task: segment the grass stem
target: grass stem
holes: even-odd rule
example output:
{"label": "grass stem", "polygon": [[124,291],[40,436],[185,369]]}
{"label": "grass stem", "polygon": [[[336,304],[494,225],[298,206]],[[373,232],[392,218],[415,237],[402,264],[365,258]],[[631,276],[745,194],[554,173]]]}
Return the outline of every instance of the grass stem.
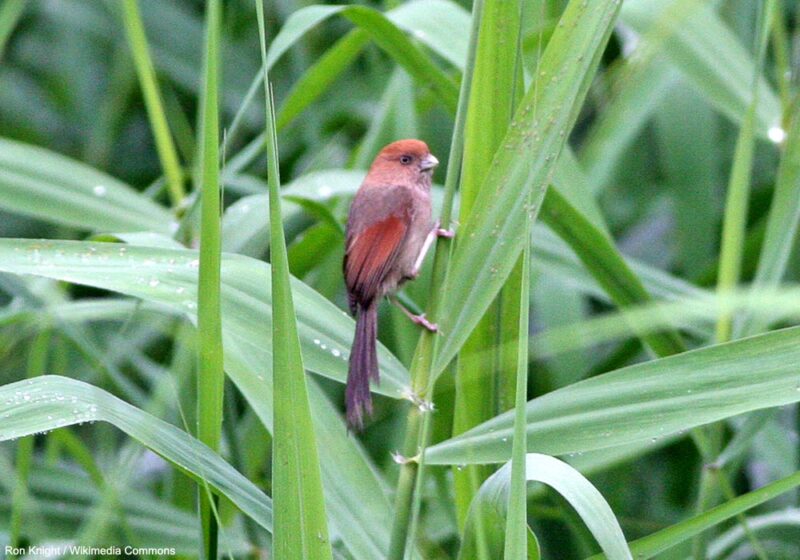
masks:
{"label": "grass stem", "polygon": [[[220,445],[223,410],[224,381],[220,283],[221,279],[221,238],[220,229],[221,201],[219,179],[219,120],[218,107],[219,53],[221,18],[221,4],[219,0],[209,0],[207,5],[204,74],[199,132],[199,181],[202,191],[198,300],[198,375],[197,379],[198,439],[215,451]],[[217,555],[217,523],[213,513],[214,505],[202,484],[199,488],[201,528],[203,539],[203,557],[214,560]]]}

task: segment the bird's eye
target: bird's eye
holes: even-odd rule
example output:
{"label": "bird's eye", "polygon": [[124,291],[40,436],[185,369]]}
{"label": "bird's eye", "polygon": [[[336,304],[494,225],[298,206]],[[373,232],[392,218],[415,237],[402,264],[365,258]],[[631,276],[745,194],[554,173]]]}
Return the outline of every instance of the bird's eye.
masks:
{"label": "bird's eye", "polygon": [[412,161],[412,157],[408,155],[404,155],[400,157],[400,161],[403,165],[407,165],[411,163]]}

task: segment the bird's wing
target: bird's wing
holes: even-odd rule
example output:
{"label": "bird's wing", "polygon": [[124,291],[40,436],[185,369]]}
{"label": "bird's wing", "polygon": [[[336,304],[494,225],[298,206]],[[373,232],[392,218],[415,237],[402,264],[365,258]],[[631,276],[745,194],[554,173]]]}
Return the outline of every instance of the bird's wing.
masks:
{"label": "bird's wing", "polygon": [[409,205],[403,189],[388,188],[398,193],[394,196],[387,196],[388,192],[378,193],[371,197],[369,193],[354,202],[354,206],[369,206],[377,218],[375,222],[363,228],[348,228],[347,243],[344,264],[345,278],[352,310],[355,303],[365,304],[377,298],[380,285],[394,265],[407,234],[410,222]]}

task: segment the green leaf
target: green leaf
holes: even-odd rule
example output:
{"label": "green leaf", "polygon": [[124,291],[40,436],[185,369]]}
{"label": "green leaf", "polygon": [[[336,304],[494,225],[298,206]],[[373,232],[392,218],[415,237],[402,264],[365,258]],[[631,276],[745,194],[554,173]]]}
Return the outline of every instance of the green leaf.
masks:
{"label": "green leaf", "polygon": [[[222,9],[220,0],[211,0],[206,6],[206,22],[203,81],[198,132],[198,188],[201,193],[200,248],[197,308],[198,341],[197,346],[197,417],[198,439],[216,451],[220,445],[222,427],[224,386],[222,317],[221,306],[221,197],[219,161],[219,56],[222,21]],[[214,503],[204,487],[199,487],[200,519],[203,542],[202,555],[209,560],[217,557],[217,521]]]}
{"label": "green leaf", "polygon": [[[748,516],[748,526],[751,532],[759,536],[766,534],[763,538],[763,544],[773,543],[786,546],[791,551],[796,544],[800,527],[800,510],[793,508],[780,511],[775,511],[759,515]],[[735,551],[741,550],[741,546],[747,537],[741,526],[736,526],[725,532],[709,544],[708,551],[709,557],[714,559],[727,557]]]}
{"label": "green leaf", "polygon": [[440,373],[453,358],[510,274],[523,247],[529,241],[519,235],[527,216],[535,217],[557,161],[584,97],[592,74],[615,21],[620,3],[614,0],[603,0],[589,4],[573,0],[567,8],[542,57],[536,84],[532,85],[519,107],[485,179],[486,185],[497,185],[497,189],[482,189],[469,220],[459,230],[445,286],[442,309],[446,311],[440,323],[444,337],[441,342],[434,370]]}
{"label": "green leaf", "polygon": [[[682,74],[706,100],[736,121],[743,121],[752,102],[751,82],[755,65],[748,52],[714,12],[700,0],[677,0],[655,3],[649,0],[633,0],[625,3],[620,14],[621,20],[635,29],[640,35],[635,53],[623,61],[614,78],[613,96],[593,125],[581,151],[581,160],[584,164],[594,193],[606,186],[620,157],[635,139],[664,97]],[[760,78],[760,89],[768,98],[758,105],[756,132],[765,137],[768,129],[780,122],[780,105],[765,79]]]}
{"label": "green leaf", "polygon": [[[528,449],[553,454],[573,453],[647,440],[656,440],[667,435],[731,417],[749,411],[792,403],[800,400],[800,379],[794,365],[799,358],[800,328],[792,328],[734,342],[705,348],[625,368],[595,377],[549,393],[528,403],[527,425]],[[426,452],[426,461],[435,464],[502,462],[510,457],[513,414],[505,413],[459,437],[435,445]]]}
{"label": "green leaf", "polygon": [[[751,102],[743,120],[737,138],[733,162],[728,184],[728,190],[723,221],[723,227],[720,251],[717,290],[723,292],[734,289],[740,280],[742,255],[746,233],[750,185],[753,164],[755,144],[755,120],[759,97],[759,80],[764,64],[770,27],[774,13],[775,3],[768,0],[760,9],[757,44],[757,55],[752,82]],[[717,341],[726,341],[731,338],[733,322],[731,317],[723,316],[717,324]]]}
{"label": "green leaf", "polygon": [[687,297],[668,302],[653,302],[646,305],[621,309],[616,312],[595,316],[573,324],[553,328],[535,335],[533,339],[537,355],[550,355],[581,348],[587,348],[636,334],[640,336],[668,329],[679,329],[693,332],[702,337],[713,339],[713,325],[719,317],[737,312],[750,313],[767,321],[791,320],[800,314],[800,306],[797,301],[800,291],[794,286],[778,289],[761,291],[754,293],[746,288],[722,294],[710,293],[694,297]]}
{"label": "green leaf", "polygon": [[[800,486],[800,471],[790,476],[738,497],[692,518],[675,524],[662,530],[630,543],[630,548],[637,559],[646,560],[685,541],[701,532],[795,488]],[[605,556],[595,556],[590,560],[599,560]]]}
{"label": "green leaf", "polygon": [[[102,243],[0,239],[0,270],[17,274],[32,274],[114,291],[169,306],[195,320],[198,258],[198,251],[140,247]],[[271,290],[267,282],[270,272],[269,265],[258,260],[226,253],[222,258],[223,333],[226,337],[239,339],[249,347],[255,357],[265,363],[271,363],[272,347],[269,334],[271,326]],[[300,281],[293,280],[293,295],[297,308],[300,334],[306,368],[344,383],[347,371],[346,358],[354,331],[354,322],[348,315]],[[374,391],[395,398],[403,398],[408,392],[408,372],[383,346],[379,345],[382,382]]]}
{"label": "green leaf", "polygon": [[[526,471],[527,441],[525,436],[526,426],[525,406],[527,401],[529,368],[528,343],[530,324],[529,318],[530,302],[530,257],[531,249],[529,243],[523,251],[520,291],[518,339],[516,343],[517,363],[514,414],[514,438],[512,446],[512,458],[510,464],[508,502],[508,512],[505,536],[504,558],[510,559],[528,557],[528,542],[526,506],[527,502],[525,489]],[[530,236],[531,221],[526,226],[526,237]]]}
{"label": "green leaf", "polygon": [[[522,5],[519,1],[486,2],[482,9],[464,131],[464,148],[459,187],[460,202],[459,221],[466,224],[482,189],[497,193],[501,184],[484,182],[494,155],[503,140],[523,91],[520,40],[522,17]],[[456,359],[455,385],[456,389],[453,417],[453,434],[459,434],[512,407],[514,402],[514,374],[517,364],[516,350],[520,307],[520,293],[522,281],[521,258],[500,293],[488,307],[464,343]],[[470,503],[491,470],[477,465],[453,472],[456,509],[459,525],[463,526]]]}
{"label": "green leaf", "polygon": [[46,221],[94,231],[132,231],[145,230],[170,235],[173,218],[167,210],[144,197],[123,183],[102,172],[47,150],[6,139],[0,138],[0,207],[15,212],[36,217]]}
{"label": "green leaf", "polygon": [[[33,274],[114,291],[168,306],[196,321],[197,251],[125,246],[116,244],[52,241],[4,240],[0,241],[0,270],[17,274]],[[335,532],[360,558],[385,557],[389,539],[390,509],[385,486],[363,450],[348,438],[342,417],[315,384],[310,383],[309,393],[314,417],[327,506]],[[268,430],[272,430],[272,390],[270,370],[272,362],[270,269],[268,264],[250,258],[224,254],[222,261],[222,298],[225,369]],[[347,358],[354,331],[354,323],[346,314],[303,283],[293,279],[292,285],[305,366],[311,370],[344,383],[347,373]],[[381,385],[374,391],[395,398],[405,398],[409,393],[408,373],[394,356],[379,344],[379,360],[381,367]]]}
{"label": "green leaf", "polygon": [[[319,461],[293,300],[285,236],[282,222],[278,148],[273,98],[268,74],[265,70],[264,82],[266,105],[266,135],[268,165],[272,300],[273,386],[273,425],[272,488],[275,507],[273,555],[276,559],[311,558],[332,559],[325,511]],[[257,0],[256,5],[262,61],[265,68],[267,55],[263,3]]]}
{"label": "green leaf", "polygon": [[[102,491],[93,485],[93,481],[83,473],[76,472],[73,465],[50,466],[37,462],[33,466],[30,478],[30,493],[35,498],[37,510],[43,518],[40,524],[26,524],[26,534],[35,542],[67,540],[74,535],[75,523],[90,517],[103,497]],[[126,492],[120,495],[119,510],[110,519],[112,531],[124,531],[127,527],[136,534],[135,542],[155,547],[174,547],[179,554],[197,555],[197,528],[194,514],[165,501],[158,496],[140,488],[135,492]],[[221,549],[237,554],[245,554],[251,547],[240,530],[230,525],[221,535]],[[3,495],[0,499],[0,515],[4,515],[10,506],[8,497]],[[52,438],[67,432],[59,429]],[[6,476],[14,476],[10,468]]]}
{"label": "green leaf", "polygon": [[[589,273],[572,248],[559,238],[550,230],[540,224],[533,227],[533,264],[542,270],[557,277],[576,289],[605,301],[613,301],[605,290],[597,277]],[[708,291],[659,269],[625,255],[625,261],[651,295],[659,299],[675,300],[679,298],[708,296]]]}
{"label": "green leaf", "polygon": [[591,193],[597,193],[606,187],[620,158],[646,124],[672,85],[676,83],[679,75],[672,64],[660,57],[651,57],[644,60],[640,57],[634,57],[624,63],[623,67],[617,72],[612,98],[593,124],[581,148],[580,159],[590,183]]}
{"label": "green leaf", "polygon": [[429,57],[416,47],[396,25],[382,13],[371,8],[356,5],[346,6],[330,6],[314,5],[297,11],[288,19],[271,45],[267,63],[270,66],[301,36],[325,19],[337,14],[343,16],[368,33],[378,46],[384,50],[401,65],[418,81],[432,88],[451,111],[455,111],[458,95],[458,88],[447,75],[434,64]]}
{"label": "green leaf", "polygon": [[[791,115],[791,122],[776,178],[774,194],[767,221],[767,229],[759,257],[758,266],[753,283],[753,288],[762,290],[777,286],[786,272],[791,252],[794,246],[800,220],[800,110],[800,102],[795,102]],[[751,317],[744,316],[741,322],[735,325],[734,332],[736,336],[745,336],[765,330],[766,324],[753,321]]]}
{"label": "green leaf", "polygon": [[469,35],[463,31],[469,29],[471,22],[471,14],[457,3],[449,0],[426,0],[407,2],[388,12],[387,17],[398,26],[410,34],[417,40],[427,46],[437,54],[461,70],[464,69],[468,46]]}
{"label": "green leaf", "polygon": [[[551,188],[547,195],[542,210],[542,220],[546,223],[569,244],[595,279],[618,306],[622,308],[651,301],[650,296],[614,245],[610,238],[602,231],[597,229],[560,194],[557,189]],[[652,334],[640,331],[640,337],[657,355],[661,356],[679,353],[685,349],[679,335],[673,329],[666,332]]]}
{"label": "green leaf", "polygon": [[[409,2],[385,13],[389,20],[457,67],[463,68],[467,45],[462,30],[470,26],[469,13],[455,3],[445,0],[427,0],[423,2]],[[347,34],[331,46],[294,84],[279,108],[276,125],[279,132],[326,91],[363,50],[370,38],[370,34],[360,27]],[[288,37],[284,37],[275,50],[270,52],[270,66],[311,28],[300,26]],[[239,113],[246,110],[249,101],[245,101]],[[256,82],[261,78],[257,75]]]}
{"label": "green leaf", "polygon": [[198,481],[204,481],[231,500],[237,507],[267,530],[272,531],[272,507],[270,498],[205,445],[177,428],[136,408],[101,389],[80,381],[59,376],[49,375],[0,386],[0,408],[3,412],[3,425],[0,431],[0,441],[6,441],[67,426],[99,421],[109,422]]}
{"label": "green leaf", "polygon": [[[633,0],[625,2],[619,17],[641,35],[658,26],[666,26],[667,39],[662,42],[664,55],[716,106],[730,118],[736,121],[742,120],[751,101],[751,87],[754,64],[752,58],[730,29],[726,27],[708,2],[697,0],[674,0],[670,3],[659,0]],[[767,82],[761,77],[759,85],[759,101],[756,118],[758,132],[764,137],[770,127],[779,125],[781,112],[779,100]]]}
{"label": "green leaf", "polygon": [[[632,556],[618,522],[604,498],[596,488],[574,468],[556,458],[535,453],[526,454],[525,468],[526,480],[540,482],[552,487],[570,503],[587,526],[609,559],[626,559],[631,560]],[[510,464],[506,464],[483,484],[471,507],[464,537],[465,549],[458,558],[469,559],[476,557],[470,553],[474,544],[474,536],[472,532],[478,522],[477,516],[484,516],[485,526],[495,529],[486,536],[492,545],[492,558],[501,558],[503,548],[502,520],[505,516],[510,484]]]}
{"label": "green leaf", "polygon": [[150,54],[145,31],[139,11],[137,0],[125,0],[123,4],[123,18],[130,48],[135,64],[156,145],[163,170],[167,179],[167,185],[173,205],[178,206],[184,197],[183,175],[175,146],[169,128],[160,93],[152,60]]}
{"label": "green leaf", "polygon": [[325,92],[357,57],[362,51],[369,41],[369,36],[363,29],[354,29],[331,46],[295,83],[279,107],[276,124],[277,130],[282,130]]}

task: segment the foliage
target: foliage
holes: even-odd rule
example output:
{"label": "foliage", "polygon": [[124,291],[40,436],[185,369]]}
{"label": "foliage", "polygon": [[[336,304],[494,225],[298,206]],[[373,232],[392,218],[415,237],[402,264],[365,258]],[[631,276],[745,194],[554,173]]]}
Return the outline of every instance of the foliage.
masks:
{"label": "foliage", "polygon": [[[798,449],[800,266],[795,255],[800,203],[800,119],[796,59],[800,6],[793,0],[526,0],[495,2],[443,0],[325,5],[297,1],[7,0],[0,4],[0,475],[0,544],[168,547],[188,557],[374,558],[798,558],[800,460]],[[392,307],[379,310],[381,384],[375,387],[375,412],[363,434],[347,433],[341,409],[354,322],[346,313],[341,267],[347,207],[374,154],[392,139],[423,138],[442,162],[432,190],[436,214],[458,231],[454,240],[441,239],[418,279],[405,285],[401,298],[440,324],[440,335],[423,332]]]}

